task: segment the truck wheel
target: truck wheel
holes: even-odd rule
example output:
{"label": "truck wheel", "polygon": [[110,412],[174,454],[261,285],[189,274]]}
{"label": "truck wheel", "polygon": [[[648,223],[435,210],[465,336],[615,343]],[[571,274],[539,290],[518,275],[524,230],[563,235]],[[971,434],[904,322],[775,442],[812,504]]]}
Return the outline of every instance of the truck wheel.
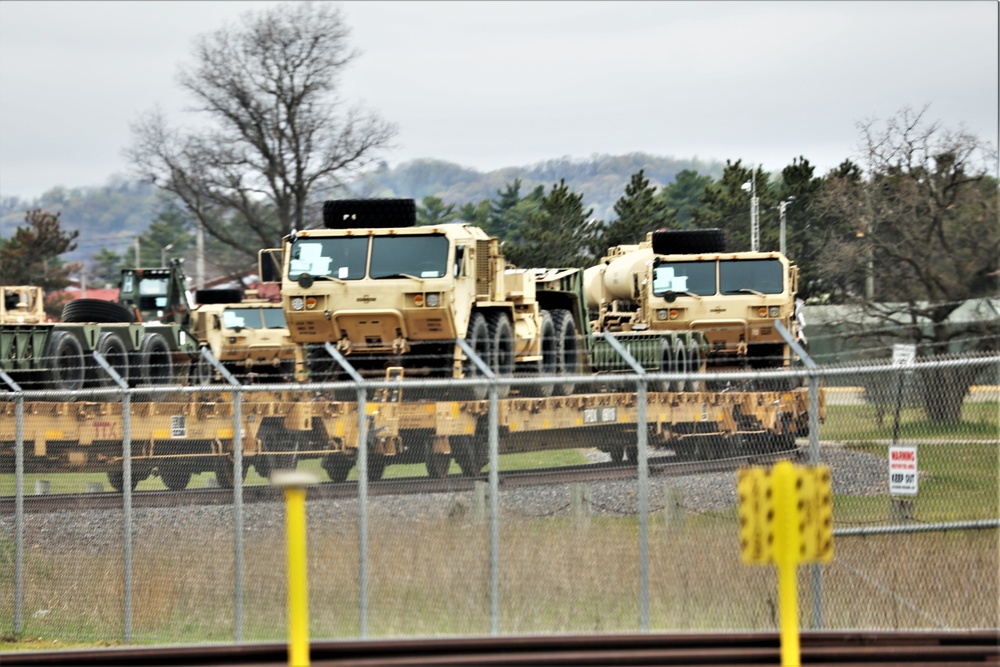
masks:
{"label": "truck wheel", "polygon": [[[683,340],[684,339],[677,339],[674,344],[674,370],[678,373],[689,373],[690,371],[688,360],[688,349]],[[686,391],[688,379],[679,379],[672,383],[674,391],[681,392]]]}
{"label": "truck wheel", "polygon": [[483,468],[487,463],[487,456],[483,448],[478,446],[475,438],[470,436],[452,436],[450,440],[453,456],[464,476],[475,477],[479,476]]}
{"label": "truck wheel", "polygon": [[652,238],[652,248],[654,253],[658,255],[717,253],[725,251],[726,241],[724,231],[718,228],[683,230],[662,230],[654,232]]}
{"label": "truck wheel", "polygon": [[[99,335],[94,351],[101,354],[116,373],[127,383],[129,379],[130,368],[128,351],[120,336],[116,333],[107,330]],[[117,386],[115,381],[96,361],[91,367],[91,385],[99,387]]]}
{"label": "truck wheel", "polygon": [[[558,370],[558,348],[552,315],[544,309],[541,313],[541,322],[539,335],[542,358],[538,365],[537,375],[541,377],[554,377]],[[551,397],[554,392],[555,386],[552,382],[547,384],[529,385],[525,386],[523,392],[524,396],[541,397]]]}
{"label": "truck wheel", "polygon": [[[671,373],[675,371],[674,354],[669,337],[663,337],[661,341],[660,372],[667,373]],[[654,391],[663,392],[668,392],[672,390],[673,386],[673,382],[668,380],[657,381],[654,385]]]}
{"label": "truck wheel", "polygon": [[[514,348],[513,330],[508,315],[504,312],[493,312],[488,318],[488,335],[490,343],[490,353],[489,366],[497,377],[509,377],[513,374],[515,353]],[[510,395],[511,385],[498,385],[498,398],[505,398]]]}
{"label": "truck wheel", "polygon": [[[124,476],[122,470],[114,470],[107,473],[107,474],[110,485],[114,491],[119,493],[123,492],[124,486]],[[139,475],[133,469],[133,473],[131,477],[131,490],[135,490],[137,484],[145,478],[145,476]]]}
{"label": "truck wheel", "polygon": [[[471,315],[465,339],[474,352],[490,366],[490,347],[489,332],[485,317],[480,313],[476,312]],[[463,375],[467,378],[482,378],[483,376],[478,367],[471,359],[466,359],[463,365]],[[467,394],[471,400],[484,400],[489,392],[486,384],[470,387]]]}
{"label": "truck wheel", "polygon": [[[219,459],[215,467],[215,475],[219,488],[233,488],[235,483],[234,468],[234,462],[228,456]],[[245,479],[248,467],[247,463],[244,460],[241,470],[241,479]]]}
{"label": "truck wheel", "polygon": [[697,339],[692,339],[689,344],[688,349],[688,367],[692,377],[687,381],[685,389],[693,392],[702,390],[703,382],[699,376],[702,372],[702,362],[701,345]]}
{"label": "truck wheel", "polygon": [[135,318],[130,310],[116,303],[97,299],[80,298],[69,301],[64,305],[61,316],[61,321],[71,323],[95,322],[106,323],[130,323],[135,322]]}
{"label": "truck wheel", "polygon": [[173,362],[170,348],[165,338],[159,333],[151,332],[144,335],[139,348],[137,370],[135,374],[138,383],[145,386],[156,386],[169,385],[173,379]]}
{"label": "truck wheel", "polygon": [[[557,375],[579,375],[579,358],[577,334],[576,326],[570,311],[560,309],[552,311],[553,322],[557,344],[557,356],[558,360]],[[572,395],[576,384],[569,382],[556,383],[554,390],[555,395]]]}
{"label": "truck wheel", "polygon": [[47,388],[60,390],[75,391],[81,389],[84,383],[85,369],[82,346],[78,340],[71,334],[65,331],[53,331],[46,352],[48,366],[43,373],[43,381]]}

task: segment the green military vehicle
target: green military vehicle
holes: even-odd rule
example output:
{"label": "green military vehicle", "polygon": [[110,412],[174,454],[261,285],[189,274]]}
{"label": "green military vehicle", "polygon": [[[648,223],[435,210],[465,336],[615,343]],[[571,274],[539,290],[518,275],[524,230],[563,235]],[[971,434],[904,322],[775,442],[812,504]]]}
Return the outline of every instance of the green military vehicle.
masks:
{"label": "green military vehicle", "polygon": [[92,353],[99,352],[114,370],[132,386],[160,386],[187,382],[192,363],[198,352],[198,341],[189,331],[191,307],[186,293],[180,260],[174,260],[169,267],[127,269],[122,272],[118,302],[84,298],[65,303],[59,323],[27,315],[31,303],[41,302],[39,296],[32,297],[31,287],[4,287],[4,308],[0,322],[0,367],[23,388],[74,391],[87,388],[114,386],[112,379],[96,362]]}

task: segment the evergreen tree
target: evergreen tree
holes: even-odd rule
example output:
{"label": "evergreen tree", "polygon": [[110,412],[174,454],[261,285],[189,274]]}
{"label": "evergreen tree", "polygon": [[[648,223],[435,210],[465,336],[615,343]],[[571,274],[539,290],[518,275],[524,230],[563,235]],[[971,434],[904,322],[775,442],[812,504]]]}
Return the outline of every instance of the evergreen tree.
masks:
{"label": "evergreen tree", "polygon": [[618,217],[609,223],[602,223],[596,230],[595,246],[591,248],[595,256],[602,256],[607,248],[625,244],[635,244],[644,240],[648,232],[670,226],[674,219],[674,212],[667,208],[661,198],[656,197],[656,189],[644,175],[644,170],[640,169],[638,173],[632,175],[630,183],[626,184],[625,193],[614,205],[614,210]]}
{"label": "evergreen tree", "polygon": [[423,197],[422,204],[417,206],[417,225],[433,225],[447,223],[457,219],[458,215],[455,211],[455,204],[451,204],[445,205],[440,197],[432,196]]}
{"label": "evergreen tree", "polygon": [[700,175],[694,170],[684,169],[677,174],[674,182],[661,188],[658,197],[666,207],[674,212],[673,227],[679,229],[690,229],[694,227],[693,218],[694,211],[702,206],[702,198],[706,189],[712,182],[712,177],[705,175]]}
{"label": "evergreen tree", "polygon": [[779,246],[777,218],[777,196],[769,182],[769,176],[759,166],[754,173],[751,169],[743,167],[740,159],[733,163],[728,160],[721,179],[706,186],[702,199],[702,208],[694,209],[692,218],[696,228],[720,228],[725,232],[729,251],[749,251],[751,247],[751,193],[743,187],[755,176],[759,216],[759,250],[777,250]]}
{"label": "evergreen tree", "polygon": [[563,178],[559,183],[554,185],[550,193],[542,198],[540,210],[527,212],[524,225],[520,231],[520,241],[507,243],[504,247],[506,259],[517,266],[526,267],[582,267],[590,264],[593,257],[589,252],[595,233],[594,226],[589,219],[594,209],[584,209],[582,201],[584,195],[571,193]]}
{"label": "evergreen tree", "polygon": [[61,255],[76,248],[79,231],[66,232],[61,228],[60,213],[51,213],[38,208],[26,213],[25,219],[26,225],[16,229],[13,237],[7,240],[0,248],[0,285],[37,285],[46,292],[62,290],[69,285],[69,275],[75,267],[62,261]]}
{"label": "evergreen tree", "polygon": [[488,199],[484,199],[477,206],[471,203],[467,203],[461,206],[458,211],[458,218],[475,226],[486,229],[489,223],[489,218],[491,210],[491,204]]}

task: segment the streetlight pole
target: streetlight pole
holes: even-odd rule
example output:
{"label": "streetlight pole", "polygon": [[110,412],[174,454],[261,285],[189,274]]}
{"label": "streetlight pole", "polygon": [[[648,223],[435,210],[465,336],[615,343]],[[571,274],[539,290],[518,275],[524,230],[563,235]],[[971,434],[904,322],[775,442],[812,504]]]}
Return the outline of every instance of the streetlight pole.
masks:
{"label": "streetlight pole", "polygon": [[783,256],[787,256],[786,251],[786,207],[795,201],[795,196],[791,196],[780,203],[779,207],[780,229],[780,252]]}
{"label": "streetlight pole", "polygon": [[166,253],[174,247],[175,243],[171,243],[161,248],[161,267],[167,267]]}
{"label": "streetlight pole", "polygon": [[755,173],[756,169],[754,164],[751,170],[751,180],[743,184],[742,189],[751,191],[751,252],[759,252],[759,202],[756,191]]}

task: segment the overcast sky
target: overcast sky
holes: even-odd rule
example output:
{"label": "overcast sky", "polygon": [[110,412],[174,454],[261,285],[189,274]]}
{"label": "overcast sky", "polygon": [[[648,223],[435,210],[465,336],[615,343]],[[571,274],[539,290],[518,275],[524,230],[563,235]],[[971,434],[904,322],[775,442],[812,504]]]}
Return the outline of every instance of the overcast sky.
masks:
{"label": "overcast sky", "polygon": [[[397,147],[384,155],[391,165],[420,157],[438,158],[485,171],[507,166],[526,166],[546,159],[637,152],[681,158],[740,159],[776,171],[802,154],[823,172],[857,153],[859,120],[887,118],[906,105],[918,108],[930,103],[929,116],[955,128],[961,126],[998,145],[998,2],[979,0],[960,2],[906,1],[880,2],[339,2],[361,55],[343,76],[344,98],[361,103],[398,125]],[[0,196],[36,197],[53,186],[97,186],[128,169],[121,152],[130,142],[129,123],[158,104],[175,125],[196,122],[176,81],[177,66],[190,62],[192,39],[274,2],[56,2],[3,0],[0,4]]]}

